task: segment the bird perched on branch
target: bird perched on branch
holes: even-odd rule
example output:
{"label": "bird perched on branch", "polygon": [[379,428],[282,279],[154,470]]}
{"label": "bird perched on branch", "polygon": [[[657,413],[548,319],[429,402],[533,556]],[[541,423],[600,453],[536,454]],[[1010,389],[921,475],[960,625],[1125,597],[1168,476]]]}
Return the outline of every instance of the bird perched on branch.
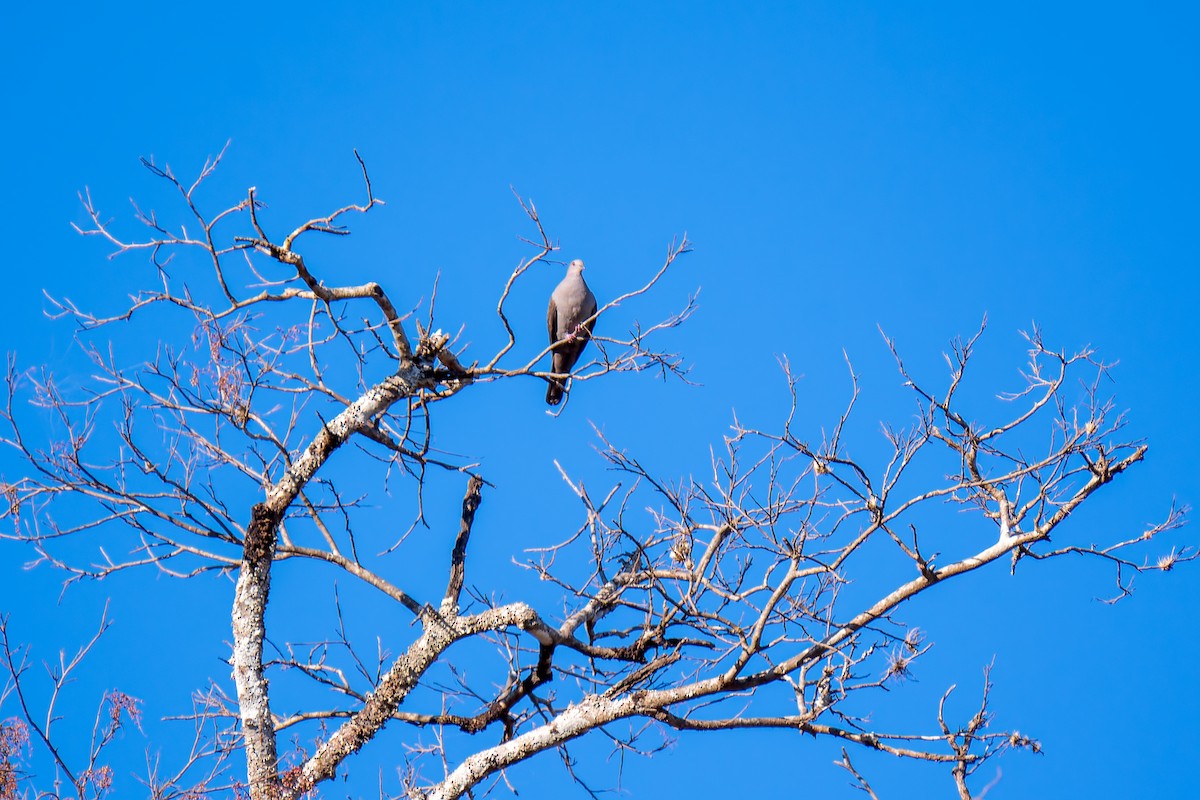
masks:
{"label": "bird perched on branch", "polygon": [[[557,374],[568,375],[578,360],[591,336],[595,320],[591,319],[596,313],[598,302],[583,278],[584,262],[578,258],[568,264],[567,274],[554,290],[550,299],[547,319],[549,336],[552,347],[552,371]],[[566,388],[566,379],[550,379],[545,401],[550,405],[560,404]]]}

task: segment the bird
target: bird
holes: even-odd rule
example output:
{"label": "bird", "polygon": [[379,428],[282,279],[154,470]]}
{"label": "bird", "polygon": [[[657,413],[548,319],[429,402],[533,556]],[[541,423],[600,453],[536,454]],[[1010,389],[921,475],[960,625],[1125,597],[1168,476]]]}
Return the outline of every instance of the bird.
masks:
{"label": "bird", "polygon": [[[552,371],[557,374],[568,375],[579,358],[591,336],[594,327],[597,302],[595,297],[583,278],[584,262],[578,258],[569,263],[566,275],[554,290],[550,298],[547,316],[548,333],[552,350]],[[547,389],[546,402],[551,406],[560,404],[566,388],[566,379],[556,379],[552,378]]]}

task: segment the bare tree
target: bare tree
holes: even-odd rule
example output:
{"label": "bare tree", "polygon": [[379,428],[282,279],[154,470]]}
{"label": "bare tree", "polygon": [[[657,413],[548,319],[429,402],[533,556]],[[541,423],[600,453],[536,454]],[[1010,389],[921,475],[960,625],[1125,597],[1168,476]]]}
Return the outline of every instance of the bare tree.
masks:
{"label": "bare tree", "polygon": [[[152,797],[190,797],[234,786],[257,798],[297,798],[355,764],[351,757],[389,724],[413,728],[401,788],[405,797],[455,798],[496,788],[507,767],[552,749],[570,770],[569,743],[586,734],[607,735],[617,749],[652,749],[650,732],[778,727],[947,767],[960,797],[972,798],[971,775],[1007,749],[1039,747],[1024,734],[991,729],[987,685],[970,720],[952,720],[942,699],[934,730],[880,730],[869,721],[882,689],[906,676],[928,648],[919,630],[893,616],[902,604],[940,582],[962,578],[995,562],[1086,555],[1113,565],[1121,597],[1132,573],[1167,569],[1196,555],[1189,549],[1148,561],[1137,549],[1183,521],[1174,507],[1160,524],[1108,544],[1074,545],[1064,523],[1090,497],[1144,458],[1147,447],[1125,433],[1125,420],[1101,389],[1109,367],[1089,351],[1060,353],[1029,332],[1027,364],[1000,417],[980,419],[959,396],[979,333],[951,347],[948,378],[934,385],[910,372],[888,340],[914,405],[911,426],[883,429],[885,448],[861,457],[846,444],[859,391],[853,369],[845,412],[823,429],[797,417],[796,380],[783,362],[793,405],[779,427],[765,430],[735,422],[705,479],[671,480],[653,473],[634,455],[603,439],[602,457],[623,477],[598,495],[562,471],[580,506],[579,527],[560,543],[528,553],[527,568],[556,589],[555,602],[500,602],[468,587],[466,554],[487,481],[475,466],[433,447],[434,415],[440,402],[502,380],[544,381],[561,376],[539,369],[551,347],[519,341],[505,304],[530,271],[557,251],[532,202],[520,201],[532,227],[531,252],[509,275],[495,306],[503,344],[478,359],[435,325],[435,303],[407,315],[380,282],[330,286],[299,248],[316,234],[345,235],[344,220],[380,206],[360,158],[365,199],[273,236],[256,190],[213,214],[199,195],[219,156],[190,185],[149,159],[144,167],[176,190],[187,221],[169,223],[134,206],[142,235],[130,238],[82,195],[90,223],[79,232],[106,240],[116,255],[144,251],[157,281],[111,316],[56,299],[57,311],[77,323],[95,373],[82,389],[61,390],[52,374],[8,367],[5,439],[27,467],[24,477],[3,486],[10,533],[73,581],[147,567],[182,579],[213,573],[233,576],[231,682],[218,678],[193,697],[194,742],[175,769],[147,771],[147,790]],[[272,570],[283,561],[321,564],[371,587],[415,622],[403,652],[373,656],[342,624],[333,639],[314,631],[310,644],[267,637]],[[43,725],[24,699],[26,654],[5,632],[6,702],[20,702],[19,718],[0,731],[0,796],[18,796],[20,754],[30,739],[53,756],[57,792],[99,797],[104,736],[79,770],[56,749],[52,703]],[[383,565],[425,518],[425,487],[433,470],[462,478],[460,530],[446,555],[445,590],[423,597]],[[690,299],[676,315],[619,335],[602,323],[576,383],[639,370],[683,377],[682,358],[656,344],[693,311]],[[418,500],[412,525],[387,546],[360,547],[366,475],[409,481]],[[191,332],[191,346],[173,347],[157,335],[148,360],[129,367],[100,334],[120,321]],[[126,551],[87,564],[59,553],[62,542],[123,530]],[[601,317],[646,295],[689,248],[680,238],[642,282],[599,308]],[[508,679],[496,685],[469,678],[463,664],[483,654],[501,665]],[[28,400],[55,421],[49,442],[35,441],[24,415]],[[110,727],[138,717],[137,703],[123,695],[108,699]],[[303,729],[320,742],[312,751],[284,753],[280,736]],[[890,566],[847,592],[869,549]],[[967,512],[948,530],[929,511],[948,506]],[[843,749],[842,765],[869,796],[874,792]],[[271,675],[302,675],[311,686],[299,693]],[[245,774],[227,758],[234,749],[244,752]]]}

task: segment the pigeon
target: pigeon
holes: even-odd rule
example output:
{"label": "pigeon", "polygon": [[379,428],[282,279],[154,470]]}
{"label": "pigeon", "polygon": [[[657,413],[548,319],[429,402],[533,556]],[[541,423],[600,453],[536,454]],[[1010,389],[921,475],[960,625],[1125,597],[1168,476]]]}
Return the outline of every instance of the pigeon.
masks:
{"label": "pigeon", "polygon": [[[552,372],[567,376],[577,362],[592,333],[597,306],[596,298],[583,279],[584,262],[578,258],[568,264],[567,274],[554,290],[550,298],[547,320],[550,343],[552,347]],[[550,405],[560,404],[565,390],[565,380],[551,379],[546,396],[546,402]]]}

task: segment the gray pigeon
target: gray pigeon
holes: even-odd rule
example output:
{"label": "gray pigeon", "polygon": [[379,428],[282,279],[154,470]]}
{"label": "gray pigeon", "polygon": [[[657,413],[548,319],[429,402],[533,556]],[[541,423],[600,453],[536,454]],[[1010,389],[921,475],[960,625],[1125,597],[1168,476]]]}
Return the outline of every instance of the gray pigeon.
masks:
{"label": "gray pigeon", "polygon": [[[550,299],[547,319],[550,342],[552,346],[552,372],[567,376],[577,362],[591,335],[595,321],[590,319],[597,311],[597,301],[583,278],[584,262],[578,258],[570,262],[566,275],[554,290]],[[550,379],[545,401],[550,405],[556,405],[561,402],[565,389],[565,380]]]}

